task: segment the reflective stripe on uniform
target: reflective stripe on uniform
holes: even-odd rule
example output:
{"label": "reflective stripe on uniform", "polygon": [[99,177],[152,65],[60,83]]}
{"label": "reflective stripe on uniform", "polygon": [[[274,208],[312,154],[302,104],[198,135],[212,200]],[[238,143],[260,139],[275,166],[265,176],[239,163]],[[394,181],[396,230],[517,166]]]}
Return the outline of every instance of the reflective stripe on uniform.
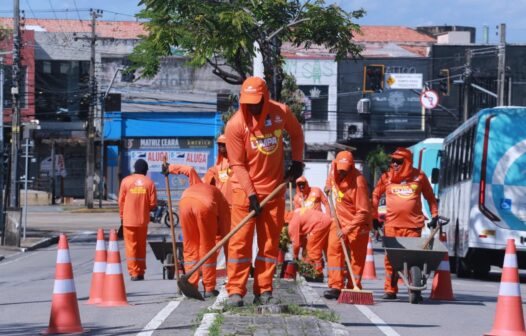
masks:
{"label": "reflective stripe on uniform", "polygon": [[273,258],[268,258],[260,256],[257,256],[256,259],[257,260],[264,262],[271,263],[276,263],[277,261],[277,259]]}
{"label": "reflective stripe on uniform", "polygon": [[251,259],[249,258],[242,258],[240,259],[228,259],[227,263],[247,263],[251,261]]}
{"label": "reflective stripe on uniform", "polygon": [[327,269],[329,271],[341,271],[345,269],[342,267],[334,267],[328,266]]}

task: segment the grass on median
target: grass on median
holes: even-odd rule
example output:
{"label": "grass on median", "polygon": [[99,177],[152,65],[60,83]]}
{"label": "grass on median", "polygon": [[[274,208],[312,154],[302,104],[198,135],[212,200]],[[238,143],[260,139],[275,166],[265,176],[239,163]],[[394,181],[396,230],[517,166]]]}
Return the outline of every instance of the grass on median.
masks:
{"label": "grass on median", "polygon": [[[312,316],[313,316],[321,320],[332,322],[339,322],[339,317],[334,311],[330,310],[311,308],[304,307],[294,304],[288,304],[286,312],[282,313],[282,315]],[[228,312],[228,313],[246,316],[255,315],[260,315],[257,311],[258,305],[250,304],[243,307],[231,307],[225,306],[223,312]]]}
{"label": "grass on median", "polygon": [[224,321],[224,317],[223,314],[217,314],[214,321],[210,327],[208,331],[209,331],[209,336],[220,336],[221,332],[221,327]]}

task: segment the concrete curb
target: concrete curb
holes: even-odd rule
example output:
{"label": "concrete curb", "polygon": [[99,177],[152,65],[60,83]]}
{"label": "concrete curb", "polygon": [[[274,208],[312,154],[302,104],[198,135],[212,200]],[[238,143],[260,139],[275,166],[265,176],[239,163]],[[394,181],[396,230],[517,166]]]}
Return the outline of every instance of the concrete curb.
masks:
{"label": "concrete curb", "polygon": [[119,209],[118,207],[114,207],[110,208],[95,208],[91,209],[87,208],[83,208],[63,209],[64,212],[73,213],[116,213],[120,210]]}
{"label": "concrete curb", "polygon": [[51,245],[57,244],[59,240],[59,235],[53,235],[53,236],[45,238],[28,247],[22,248],[22,252],[32,251],[40,248],[47,247]]}
{"label": "concrete curb", "polygon": [[328,307],[325,302],[320,296],[308,283],[303,276],[299,276],[300,280],[299,279],[298,283],[300,290],[304,297],[308,305],[318,307],[328,308]]}
{"label": "concrete curb", "polygon": [[194,334],[194,336],[208,336],[209,334],[209,330],[212,325],[214,322],[217,315],[216,313],[205,313],[203,317],[201,323],[197,329]]}
{"label": "concrete curb", "polygon": [[[49,246],[58,243],[59,237],[58,235],[52,235],[54,236],[47,237],[40,240],[34,244],[30,246],[21,247],[11,246],[1,246],[2,249],[11,251],[26,252]],[[4,256],[1,256],[0,260],[2,260]]]}

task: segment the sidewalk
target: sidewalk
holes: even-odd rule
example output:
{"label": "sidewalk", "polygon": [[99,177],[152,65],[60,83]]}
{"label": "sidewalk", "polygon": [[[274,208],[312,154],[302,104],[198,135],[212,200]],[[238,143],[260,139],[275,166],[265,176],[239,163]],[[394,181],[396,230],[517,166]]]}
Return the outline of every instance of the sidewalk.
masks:
{"label": "sidewalk", "polygon": [[351,335],[344,325],[338,324],[339,316],[327,307],[324,302],[302,277],[295,281],[286,279],[275,279],[273,295],[282,302],[277,305],[266,305],[258,306],[252,304],[253,298],[252,291],[253,279],[248,280],[248,294],[244,297],[245,306],[240,308],[225,308],[224,303],[227,297],[224,286],[214,305],[209,308],[209,313],[204,315],[200,325],[196,331],[195,336],[218,335],[297,336],[303,335],[316,336],[327,336],[336,335],[340,336]]}
{"label": "sidewalk", "polygon": [[[20,247],[12,246],[0,245],[0,261],[9,256],[17,253],[30,251],[56,244],[59,236],[61,232],[72,234],[80,231],[93,230],[97,230],[89,224],[91,215],[100,216],[116,217],[118,223],[118,207],[115,201],[104,201],[102,209],[98,207],[98,200],[94,205],[94,209],[88,209],[84,207],[84,200],[80,199],[73,202],[75,203],[60,205],[29,205],[27,211],[27,222],[26,237],[24,238],[21,230]],[[112,228],[119,227],[114,223],[110,224]]]}

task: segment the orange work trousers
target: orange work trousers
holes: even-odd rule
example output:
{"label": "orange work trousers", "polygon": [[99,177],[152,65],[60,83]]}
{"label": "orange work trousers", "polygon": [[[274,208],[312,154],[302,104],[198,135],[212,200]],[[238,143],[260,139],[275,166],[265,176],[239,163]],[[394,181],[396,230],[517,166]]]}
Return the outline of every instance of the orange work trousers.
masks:
{"label": "orange work trousers", "polygon": [[129,226],[123,225],[123,233],[128,271],[130,276],[137,276],[145,274],[146,266],[146,250],[147,230],[147,226]]}
{"label": "orange work trousers", "polygon": [[[384,258],[385,270],[385,276],[384,291],[387,293],[398,293],[398,288],[397,283],[399,278],[397,274],[393,272],[393,269],[386,254]],[[422,228],[406,228],[396,227],[384,226],[384,233],[386,237],[420,237]]]}
{"label": "orange work trousers", "polygon": [[[179,205],[179,213],[183,237],[183,246],[184,266],[185,272],[189,272],[199,260],[203,258],[215,245],[217,229],[217,218],[213,210],[205,206],[200,200],[191,197],[181,198]],[[213,254],[210,258],[206,260],[202,267],[202,279],[204,290],[209,292],[215,290],[216,284],[216,266],[217,254]],[[193,286],[198,287],[200,272],[195,272],[188,280]]]}
{"label": "orange work trousers", "polygon": [[[354,287],[345,266],[345,259],[340,241],[337,235],[337,227],[334,222],[330,227],[328,246],[328,287],[337,289],[350,288]],[[350,252],[351,266],[357,285],[361,290],[361,279],[363,272],[367,251],[367,247],[370,229],[367,226],[353,228],[344,238],[343,236],[347,248]],[[346,278],[347,285],[344,284]]]}
{"label": "orange work trousers", "polygon": [[[284,224],[284,215],[285,205],[284,192],[277,195],[264,206],[260,214],[246,223],[237,233],[233,235],[229,242],[227,265],[228,282],[226,286],[229,295],[236,294],[245,296],[247,291],[246,286],[249,276],[252,257],[252,245],[255,228],[257,232],[258,253],[255,262],[253,291],[256,295],[273,290],[272,282],[276,266],[278,253],[280,233]],[[249,202],[246,193],[241,189],[234,189],[232,195],[231,230],[249,214]],[[260,197],[260,202],[264,198]]]}
{"label": "orange work trousers", "polygon": [[308,235],[307,241],[307,245],[306,249],[307,253],[306,261],[315,267],[317,277],[323,275],[323,252],[327,249],[329,232],[329,228],[325,229],[314,232]]}

